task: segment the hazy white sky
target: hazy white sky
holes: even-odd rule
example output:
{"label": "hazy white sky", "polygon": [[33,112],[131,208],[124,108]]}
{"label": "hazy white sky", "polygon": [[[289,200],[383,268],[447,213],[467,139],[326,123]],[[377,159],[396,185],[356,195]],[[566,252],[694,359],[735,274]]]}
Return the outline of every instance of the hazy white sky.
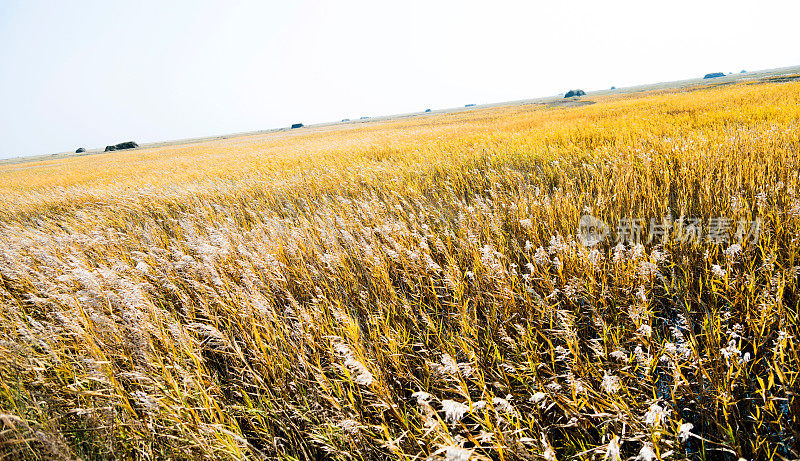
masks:
{"label": "hazy white sky", "polygon": [[69,151],[80,147],[93,148],[124,141],[150,142],[281,127],[295,122],[312,123],[450,107],[513,100],[555,94],[574,87],[589,90],[698,77],[706,73],[766,69],[800,64],[800,40],[797,36],[800,1],[734,1],[498,1],[249,1],[20,1],[0,0],[0,158]]}

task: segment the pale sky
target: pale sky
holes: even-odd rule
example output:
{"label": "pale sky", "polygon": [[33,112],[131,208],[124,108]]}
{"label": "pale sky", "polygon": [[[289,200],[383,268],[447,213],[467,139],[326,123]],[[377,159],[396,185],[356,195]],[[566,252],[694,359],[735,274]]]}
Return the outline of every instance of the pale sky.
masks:
{"label": "pale sky", "polygon": [[307,124],[357,118],[532,98],[560,93],[572,88],[594,90],[699,77],[708,72],[734,72],[800,65],[799,1],[746,1],[518,1],[251,1],[22,1],[0,0],[0,158],[71,151],[79,147],[94,148],[129,140],[144,143],[282,127],[298,121]]}

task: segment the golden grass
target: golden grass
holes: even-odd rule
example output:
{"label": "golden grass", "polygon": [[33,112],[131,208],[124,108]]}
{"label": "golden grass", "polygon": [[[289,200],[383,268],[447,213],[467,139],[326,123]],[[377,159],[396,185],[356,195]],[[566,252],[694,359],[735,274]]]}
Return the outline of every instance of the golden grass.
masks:
{"label": "golden grass", "polygon": [[[790,82],[629,95],[575,108],[516,106],[386,122],[301,130],[170,147],[0,166],[0,459],[126,458],[439,459],[567,459],[800,458],[800,423],[797,277],[800,216],[800,83]],[[664,215],[763,221],[760,240],[740,249],[727,243],[619,245],[609,240],[592,251],[575,241],[578,219],[587,212],[612,224],[625,217],[660,218]]]}

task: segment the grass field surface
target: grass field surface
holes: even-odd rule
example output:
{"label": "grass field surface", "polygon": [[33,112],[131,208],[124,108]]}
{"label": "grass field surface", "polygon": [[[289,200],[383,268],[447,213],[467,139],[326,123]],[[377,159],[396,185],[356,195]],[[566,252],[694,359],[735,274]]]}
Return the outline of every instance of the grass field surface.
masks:
{"label": "grass field surface", "polygon": [[[654,90],[644,93],[589,95],[592,105],[563,106],[541,103],[493,107],[414,118],[315,127],[200,142],[0,166],[0,459],[450,459],[795,459],[800,457],[800,360],[797,288],[800,254],[800,82],[788,79]],[[608,224],[612,232],[595,247],[582,244],[578,224],[586,214]],[[693,241],[677,223],[664,239],[649,239],[654,223],[683,222],[694,218],[704,236]],[[620,239],[619,223],[637,219],[647,226],[640,239]],[[744,240],[736,224],[759,223]]]}

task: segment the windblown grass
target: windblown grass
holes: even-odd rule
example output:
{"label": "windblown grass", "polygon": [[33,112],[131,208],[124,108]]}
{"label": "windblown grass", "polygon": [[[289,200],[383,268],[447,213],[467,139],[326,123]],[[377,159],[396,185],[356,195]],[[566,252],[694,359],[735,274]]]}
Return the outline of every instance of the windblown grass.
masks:
{"label": "windblown grass", "polygon": [[[622,97],[568,110],[523,106],[323,130],[306,130],[130,153],[125,152],[0,167],[0,459],[138,458],[430,459],[716,459],[800,457],[798,292],[800,209],[800,83],[773,83]],[[617,245],[613,240],[588,250],[574,238],[579,217],[588,213],[614,224],[622,217],[660,218],[664,215],[763,221],[759,243],[738,247],[730,243]]]}

